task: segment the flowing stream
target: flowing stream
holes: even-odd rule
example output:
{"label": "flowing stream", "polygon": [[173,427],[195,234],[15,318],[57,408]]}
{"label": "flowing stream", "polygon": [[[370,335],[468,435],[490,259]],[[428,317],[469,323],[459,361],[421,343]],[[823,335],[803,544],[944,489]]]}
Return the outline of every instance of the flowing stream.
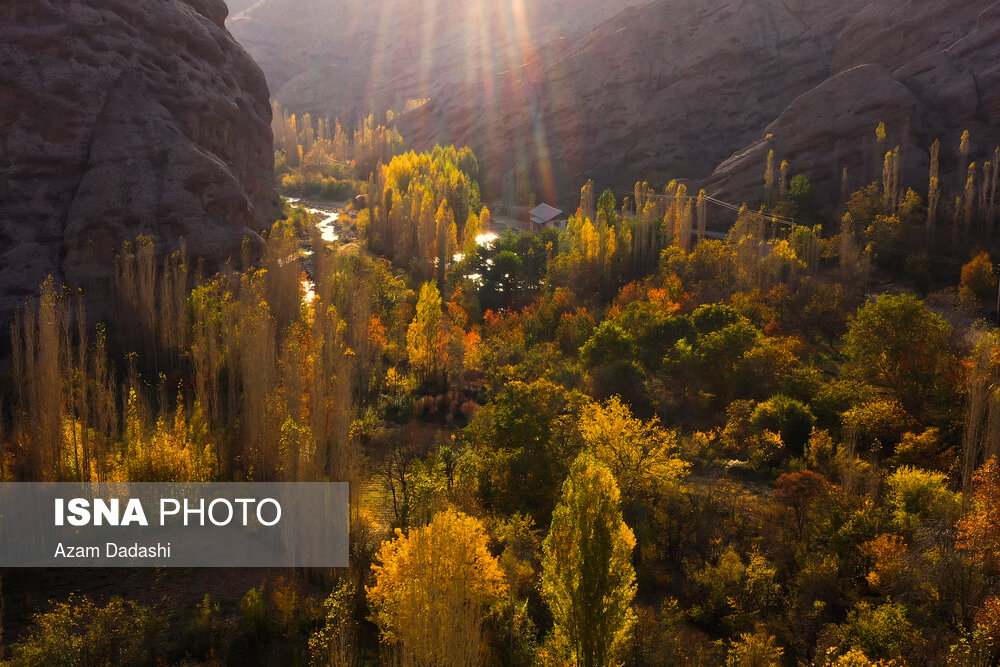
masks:
{"label": "flowing stream", "polygon": [[327,242],[333,242],[339,239],[335,223],[339,218],[339,213],[335,211],[325,208],[316,208],[303,204],[299,204],[300,199],[295,197],[285,197],[285,201],[293,205],[297,205],[308,213],[324,216],[322,220],[315,225],[320,230],[322,239]]}

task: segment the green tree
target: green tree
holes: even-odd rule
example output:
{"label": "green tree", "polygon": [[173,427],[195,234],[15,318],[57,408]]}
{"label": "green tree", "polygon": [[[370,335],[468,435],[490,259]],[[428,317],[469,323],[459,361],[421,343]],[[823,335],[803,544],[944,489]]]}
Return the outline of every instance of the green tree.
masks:
{"label": "green tree", "polygon": [[757,405],[751,417],[751,425],[758,431],[769,430],[780,435],[785,447],[791,452],[797,455],[801,455],[808,440],[815,420],[811,410],[799,401],[779,394]]}
{"label": "green tree", "polygon": [[908,410],[917,414],[934,399],[940,397],[953,383],[950,373],[955,365],[949,345],[950,326],[944,318],[931,311],[920,301],[913,296],[884,294],[862,306],[851,320],[845,339],[844,351],[849,360],[844,369],[851,375],[895,392]]}
{"label": "green tree", "polygon": [[579,392],[570,391],[547,380],[538,380],[530,384],[519,382],[508,383],[489,406],[478,412],[467,429],[467,435],[479,460],[479,494],[488,507],[506,512],[521,511],[530,513],[538,525],[546,525],[555,504],[559,481],[564,478],[579,446],[575,426],[585,399]]}
{"label": "green tree", "polygon": [[587,667],[600,667],[617,664],[628,642],[635,620],[631,604],[636,592],[635,572],[631,562],[635,541],[633,533],[624,523],[619,506],[619,491],[612,474],[587,451],[576,458],[563,485],[561,499],[553,513],[550,531],[543,544],[542,592],[553,614],[555,623],[554,632],[566,645],[577,665]]}
{"label": "green tree", "polygon": [[947,477],[944,473],[930,472],[903,465],[888,478],[889,500],[893,510],[893,516],[899,526],[905,530],[915,530],[923,526],[950,526],[960,513],[961,503],[959,494],[949,491],[947,483]]}
{"label": "green tree", "polygon": [[831,635],[842,650],[860,649],[869,660],[896,660],[904,664],[912,664],[907,658],[921,656],[920,650],[923,640],[920,631],[916,629],[908,617],[906,608],[900,603],[888,603],[873,607],[867,603],[861,603],[849,613],[845,623],[828,632],[827,636]]}

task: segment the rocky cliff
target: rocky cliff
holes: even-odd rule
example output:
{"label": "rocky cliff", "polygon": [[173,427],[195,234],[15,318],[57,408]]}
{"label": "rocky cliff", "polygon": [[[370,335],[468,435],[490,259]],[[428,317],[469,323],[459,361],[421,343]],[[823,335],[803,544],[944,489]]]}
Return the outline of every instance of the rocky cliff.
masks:
{"label": "rocky cliff", "polygon": [[753,141],[721,164],[705,183],[708,189],[727,199],[752,201],[760,196],[764,160],[772,148],[778,157],[790,159],[790,170],[807,174],[829,202],[839,193],[842,169],[847,169],[851,188],[877,177],[882,158],[875,146],[874,126],[885,121],[888,133],[884,148],[900,145],[904,165],[903,184],[924,191],[927,186],[927,150],[936,138],[943,140],[942,167],[954,184],[964,179],[966,165],[957,164],[961,132],[969,129],[972,140],[969,160],[989,159],[1000,140],[1000,3],[989,4],[968,0],[874,0],[854,16],[837,35],[830,76],[794,100]]}
{"label": "rocky cliff", "polygon": [[[762,129],[794,100],[828,77],[839,31],[863,5],[863,0],[800,0],[796,2],[741,0],[707,3],[700,0],[664,0],[625,10],[586,35],[543,50],[535,63],[497,77],[493,82],[445,91],[419,112],[404,120],[404,134],[421,145],[442,141],[457,130],[457,141],[475,147],[488,169],[508,172],[516,164],[528,165],[528,180],[542,185],[537,195],[572,206],[580,185],[588,178],[626,190],[638,179],[651,177],[655,180],[706,175],[737,148],[760,136]],[[489,102],[481,102],[491,86],[502,92]]]}
{"label": "rocky cliff", "polygon": [[123,240],[142,234],[153,236],[164,251],[173,250],[183,236],[192,255],[214,264],[239,254],[243,237],[254,236],[276,216],[278,200],[272,186],[272,149],[267,85],[259,69],[223,26],[228,12],[223,0],[0,0],[0,325],[5,325],[14,309],[35,291],[48,274],[68,285],[106,295],[113,259]]}
{"label": "rocky cliff", "polygon": [[[828,197],[839,195],[842,168],[856,185],[880,168],[873,128],[885,121],[888,148],[899,144],[907,159],[906,182],[925,180],[926,150],[937,136],[953,149],[963,129],[972,131],[976,160],[991,152],[997,140],[999,12],[991,0],[639,0],[525,3],[526,13],[510,25],[501,2],[466,3],[387,0],[376,5],[354,0],[263,0],[235,20],[232,30],[262,63],[279,101],[293,110],[332,114],[346,119],[413,98],[430,100],[401,118],[403,134],[421,149],[437,142],[467,144],[476,149],[495,195],[527,183],[538,197],[573,206],[577,188],[588,177],[627,190],[637,178],[690,178],[725,197],[753,202],[762,196],[764,161],[769,150],[790,161],[793,173],[805,172]],[[959,173],[955,150],[944,150],[944,170]]]}

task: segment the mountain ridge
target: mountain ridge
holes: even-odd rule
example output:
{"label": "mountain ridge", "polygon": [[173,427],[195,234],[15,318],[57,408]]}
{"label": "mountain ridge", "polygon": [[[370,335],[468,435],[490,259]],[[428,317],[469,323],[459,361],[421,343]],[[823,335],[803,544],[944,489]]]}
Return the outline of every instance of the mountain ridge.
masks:
{"label": "mountain ridge", "polygon": [[[543,15],[526,17],[529,48],[512,48],[506,24],[494,19],[483,29],[466,10],[441,19],[454,5],[442,2],[436,15],[420,2],[392,6],[382,16],[392,18],[380,48],[390,53],[369,68],[364,53],[380,36],[374,28],[353,32],[368,19],[356,0],[312,2],[326,13],[309,24],[321,36],[327,23],[341,17],[336,46],[301,54],[301,70],[274,85],[274,98],[293,111],[351,118],[417,98],[428,101],[399,118],[403,135],[419,150],[444,142],[471,146],[482,159],[487,192],[506,198],[529,182],[537,198],[572,206],[579,186],[588,178],[621,189],[638,179],[686,178],[721,195],[753,203],[761,198],[764,166],[758,150],[764,141],[794,170],[808,175],[828,200],[839,195],[841,170],[847,166],[853,183],[870,177],[875,124],[886,122],[890,142],[912,158],[905,181],[914,184],[931,142],[939,136],[949,147],[966,128],[973,133],[976,159],[990,154],[997,140],[996,59],[989,41],[1000,41],[996,4],[985,7],[977,0],[789,0],[728,0],[710,5],[694,0],[656,0],[602,4],[602,14],[588,14],[594,3],[559,3]],[[290,6],[302,10],[285,24],[305,21],[305,5],[287,0],[264,0],[230,25],[266,70],[281,44],[273,39],[261,50],[253,33],[270,27],[262,17],[288,16]],[[830,97],[830,81],[859,87],[829,99],[839,105],[830,113],[809,98]],[[796,115],[812,110],[825,118],[820,124]],[[947,155],[943,167],[961,172],[955,156]],[[436,17],[422,33],[417,28],[428,15]],[[477,30],[487,32],[461,42],[463,34]],[[575,19],[560,26],[558,12]],[[841,75],[867,65],[882,67]],[[826,144],[837,149],[824,153],[816,148]],[[358,50],[357,61],[345,56]]]}

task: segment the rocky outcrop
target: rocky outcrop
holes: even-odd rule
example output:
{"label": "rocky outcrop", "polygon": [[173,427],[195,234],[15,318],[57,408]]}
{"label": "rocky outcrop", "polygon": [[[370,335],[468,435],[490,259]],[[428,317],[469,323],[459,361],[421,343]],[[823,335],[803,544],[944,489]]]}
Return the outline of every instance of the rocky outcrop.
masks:
{"label": "rocky outcrop", "polygon": [[911,184],[926,176],[927,157],[919,138],[922,127],[921,104],[909,89],[896,80],[885,68],[878,65],[862,65],[833,76],[796,99],[764,130],[762,138],[723,162],[708,181],[700,185],[715,196],[726,201],[756,203],[762,197],[765,167],[768,154],[772,149],[778,161],[788,158],[790,173],[806,173],[818,191],[821,201],[830,201],[839,196],[844,168],[848,171],[849,187],[880,178],[883,160],[877,147],[875,128],[882,122],[887,127],[886,150],[900,145],[901,164],[907,170],[901,175],[902,183]]}
{"label": "rocky outcrop", "polygon": [[226,4],[229,10],[229,16],[233,17],[250,8],[258,2],[258,0],[226,0]]}
{"label": "rocky outcrop", "polygon": [[994,146],[1000,144],[1000,2],[985,8],[978,1],[922,1],[875,0],[858,13],[838,35],[833,67],[847,67],[799,97],[761,132],[760,138],[724,161],[703,185],[721,197],[737,201],[759,201],[767,152],[773,148],[778,159],[789,158],[791,173],[805,173],[831,203],[840,191],[841,170],[847,168],[851,187],[877,179],[881,157],[875,149],[874,127],[883,121],[889,132],[883,148],[902,147],[902,184],[924,192],[927,186],[927,150],[937,137],[944,142],[941,157],[945,188],[961,186],[967,165],[957,163],[961,132],[968,129],[973,140],[969,160],[991,159]]}
{"label": "rocky outcrop", "polygon": [[153,236],[163,251],[171,251],[184,238],[191,254],[214,264],[239,254],[243,237],[254,236],[277,215],[278,200],[272,185],[272,154],[268,92],[263,75],[223,26],[228,12],[222,0],[3,0],[0,9],[0,325],[50,274],[67,285],[106,294],[114,256],[124,241],[142,234]]}

